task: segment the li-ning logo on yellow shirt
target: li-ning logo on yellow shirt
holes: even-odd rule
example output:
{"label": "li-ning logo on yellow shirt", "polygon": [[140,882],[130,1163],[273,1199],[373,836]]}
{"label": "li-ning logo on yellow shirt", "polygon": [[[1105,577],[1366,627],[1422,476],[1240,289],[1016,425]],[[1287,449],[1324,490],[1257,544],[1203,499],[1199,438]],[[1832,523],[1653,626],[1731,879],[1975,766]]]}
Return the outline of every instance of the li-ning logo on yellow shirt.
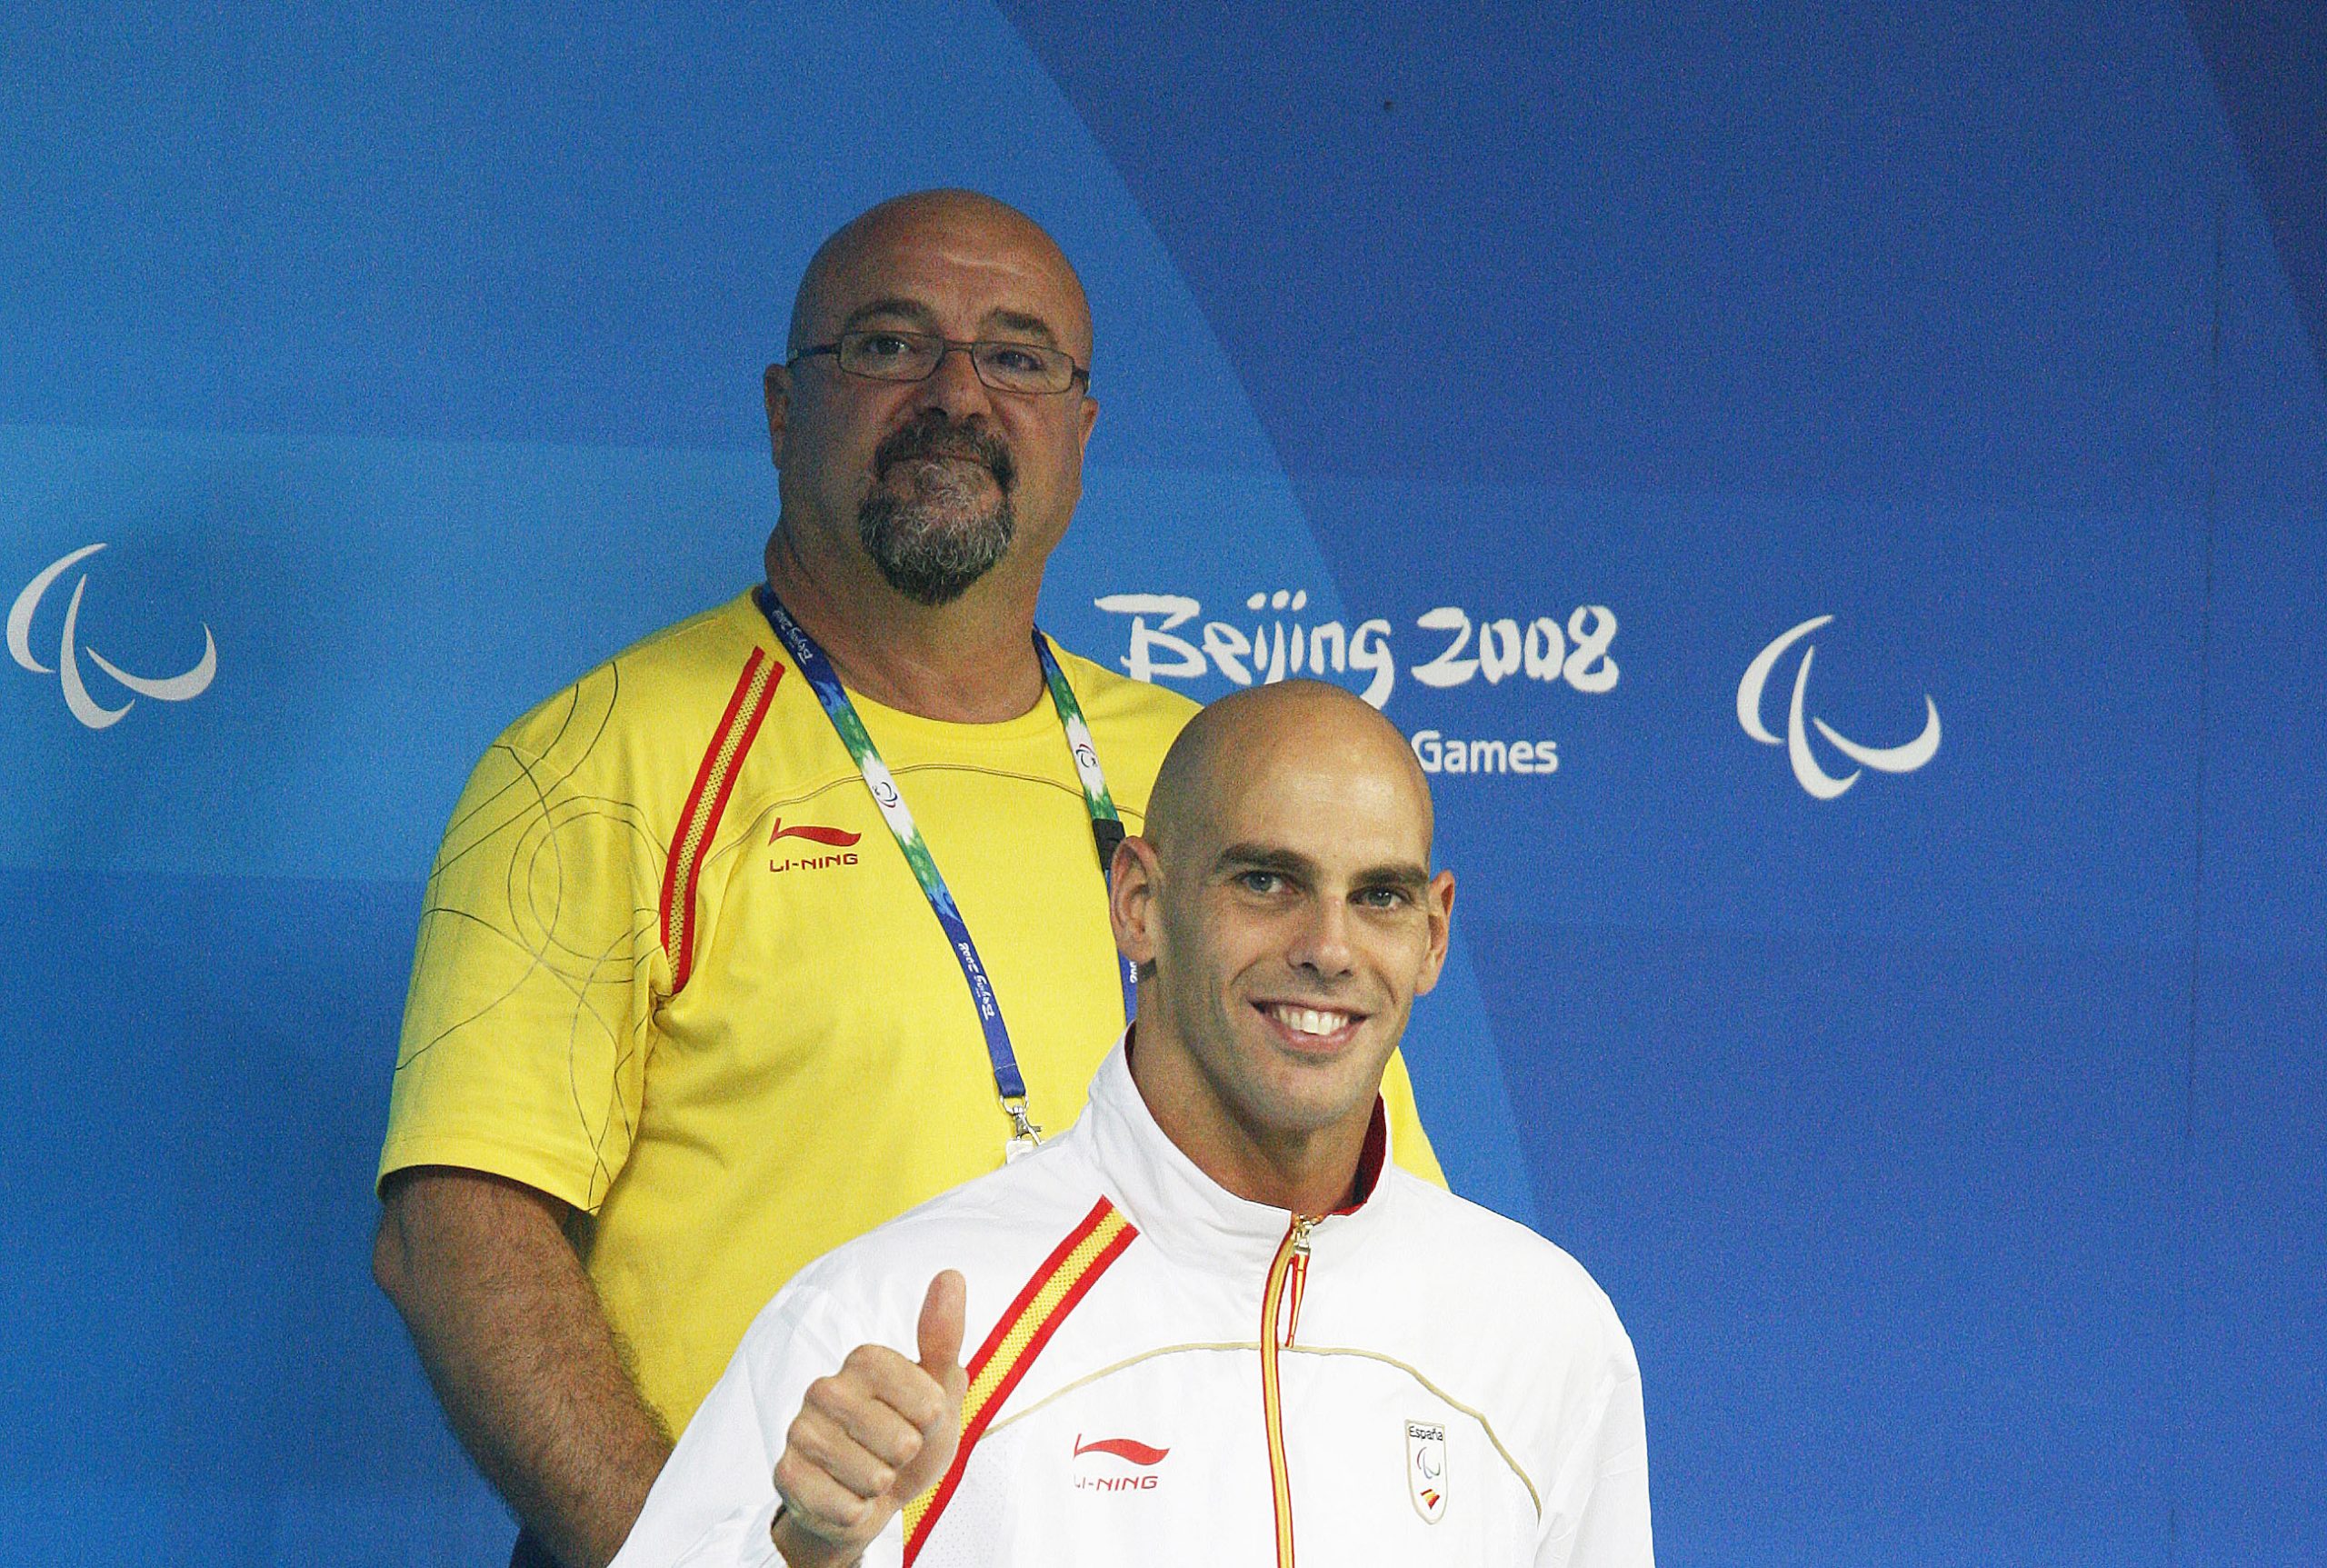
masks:
{"label": "li-ning logo on yellow shirt", "polygon": [[837,853],[820,855],[812,853],[781,859],[772,856],[768,865],[772,873],[857,865],[859,856],[850,849],[861,840],[861,834],[844,829],[816,824],[784,825],[780,816],[774,821],[768,841],[771,844],[783,838],[796,837],[824,845]]}

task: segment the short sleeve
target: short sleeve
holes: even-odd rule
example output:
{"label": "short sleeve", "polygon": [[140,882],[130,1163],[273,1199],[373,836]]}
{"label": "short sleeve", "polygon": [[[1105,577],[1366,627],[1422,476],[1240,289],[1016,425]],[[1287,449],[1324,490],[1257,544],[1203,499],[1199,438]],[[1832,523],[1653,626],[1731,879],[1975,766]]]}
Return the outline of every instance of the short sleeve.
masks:
{"label": "short sleeve", "polygon": [[518,721],[482,757],[456,806],[426,887],[378,1177],[412,1165],[444,1164],[504,1174],[585,1210],[596,1209],[625,1160],[638,1119],[656,989],[669,982],[657,922],[664,850],[612,722],[619,674],[610,664]]}

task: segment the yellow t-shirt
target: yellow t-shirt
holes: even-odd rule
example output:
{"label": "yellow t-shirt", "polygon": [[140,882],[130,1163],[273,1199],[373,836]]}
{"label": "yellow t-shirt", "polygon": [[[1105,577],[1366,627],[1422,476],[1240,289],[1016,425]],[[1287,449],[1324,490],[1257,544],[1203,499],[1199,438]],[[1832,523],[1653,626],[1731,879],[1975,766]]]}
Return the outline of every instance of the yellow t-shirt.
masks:
{"label": "yellow t-shirt", "polygon": [[[642,642],[522,718],[485,754],[455,810],[427,887],[380,1173],[447,1164],[506,1175],[590,1213],[585,1257],[613,1326],[631,1345],[644,1395],[678,1430],[715,1380],[758,1307],[807,1261],[1001,1162],[1009,1129],[964,979],[921,890],[824,712],[747,594]],[[1089,1079],[1124,1026],[1120,981],[1087,810],[1055,711],[1046,696],[1024,716],[994,725],[939,723],[854,699],[977,943],[1027,1084],[1033,1120],[1055,1132],[1079,1115]],[[1186,699],[1067,654],[1061,660],[1092,730],[1114,802],[1136,833],[1163,754],[1194,708]],[[1443,1182],[1415,1115],[1402,1061],[1384,1083],[1398,1162]]]}

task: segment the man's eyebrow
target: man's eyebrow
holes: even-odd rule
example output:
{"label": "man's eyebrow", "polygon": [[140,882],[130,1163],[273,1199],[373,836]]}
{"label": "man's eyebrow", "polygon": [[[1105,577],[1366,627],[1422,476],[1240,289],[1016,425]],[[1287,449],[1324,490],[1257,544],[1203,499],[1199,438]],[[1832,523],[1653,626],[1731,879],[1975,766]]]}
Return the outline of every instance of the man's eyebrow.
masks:
{"label": "man's eyebrow", "polygon": [[[1215,862],[1215,872],[1232,876],[1255,871],[1267,872],[1313,883],[1320,873],[1316,863],[1307,856],[1289,849],[1255,843],[1239,843],[1222,850]],[[1430,883],[1428,867],[1411,862],[1391,862],[1364,868],[1352,877],[1352,885],[1358,889],[1388,888],[1416,894]]]}
{"label": "man's eyebrow", "polygon": [[935,317],[929,306],[918,301],[897,297],[884,297],[860,305],[844,319],[839,330],[844,333],[854,329],[869,319],[884,316],[900,318],[924,328],[934,324]]}
{"label": "man's eyebrow", "polygon": [[1316,868],[1313,861],[1295,851],[1263,844],[1247,842],[1230,845],[1221,851],[1215,861],[1215,869],[1232,874],[1253,871],[1263,871],[1306,878],[1313,875]]}
{"label": "man's eyebrow", "polygon": [[1057,343],[1056,333],[1043,317],[1005,307],[998,307],[987,313],[981,328],[982,333],[998,331],[1013,334],[1015,339],[1055,346]]}
{"label": "man's eyebrow", "polygon": [[1389,863],[1362,871],[1353,879],[1360,888],[1390,887],[1410,892],[1418,891],[1428,884],[1431,877],[1427,867],[1412,863]]}

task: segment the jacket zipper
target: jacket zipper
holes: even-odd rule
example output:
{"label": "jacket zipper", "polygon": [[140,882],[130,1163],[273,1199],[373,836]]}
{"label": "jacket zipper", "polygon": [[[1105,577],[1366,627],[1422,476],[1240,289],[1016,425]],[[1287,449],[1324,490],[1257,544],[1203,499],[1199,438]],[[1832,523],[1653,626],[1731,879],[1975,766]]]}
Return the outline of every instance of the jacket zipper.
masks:
{"label": "jacket zipper", "polygon": [[1294,1339],[1310,1258],[1310,1233],[1317,1222],[1312,1218],[1295,1214],[1272,1263],[1264,1291],[1261,1340],[1261,1365],[1263,1413],[1270,1469],[1278,1568],[1294,1568],[1292,1501],[1282,1417],[1279,1352]]}

